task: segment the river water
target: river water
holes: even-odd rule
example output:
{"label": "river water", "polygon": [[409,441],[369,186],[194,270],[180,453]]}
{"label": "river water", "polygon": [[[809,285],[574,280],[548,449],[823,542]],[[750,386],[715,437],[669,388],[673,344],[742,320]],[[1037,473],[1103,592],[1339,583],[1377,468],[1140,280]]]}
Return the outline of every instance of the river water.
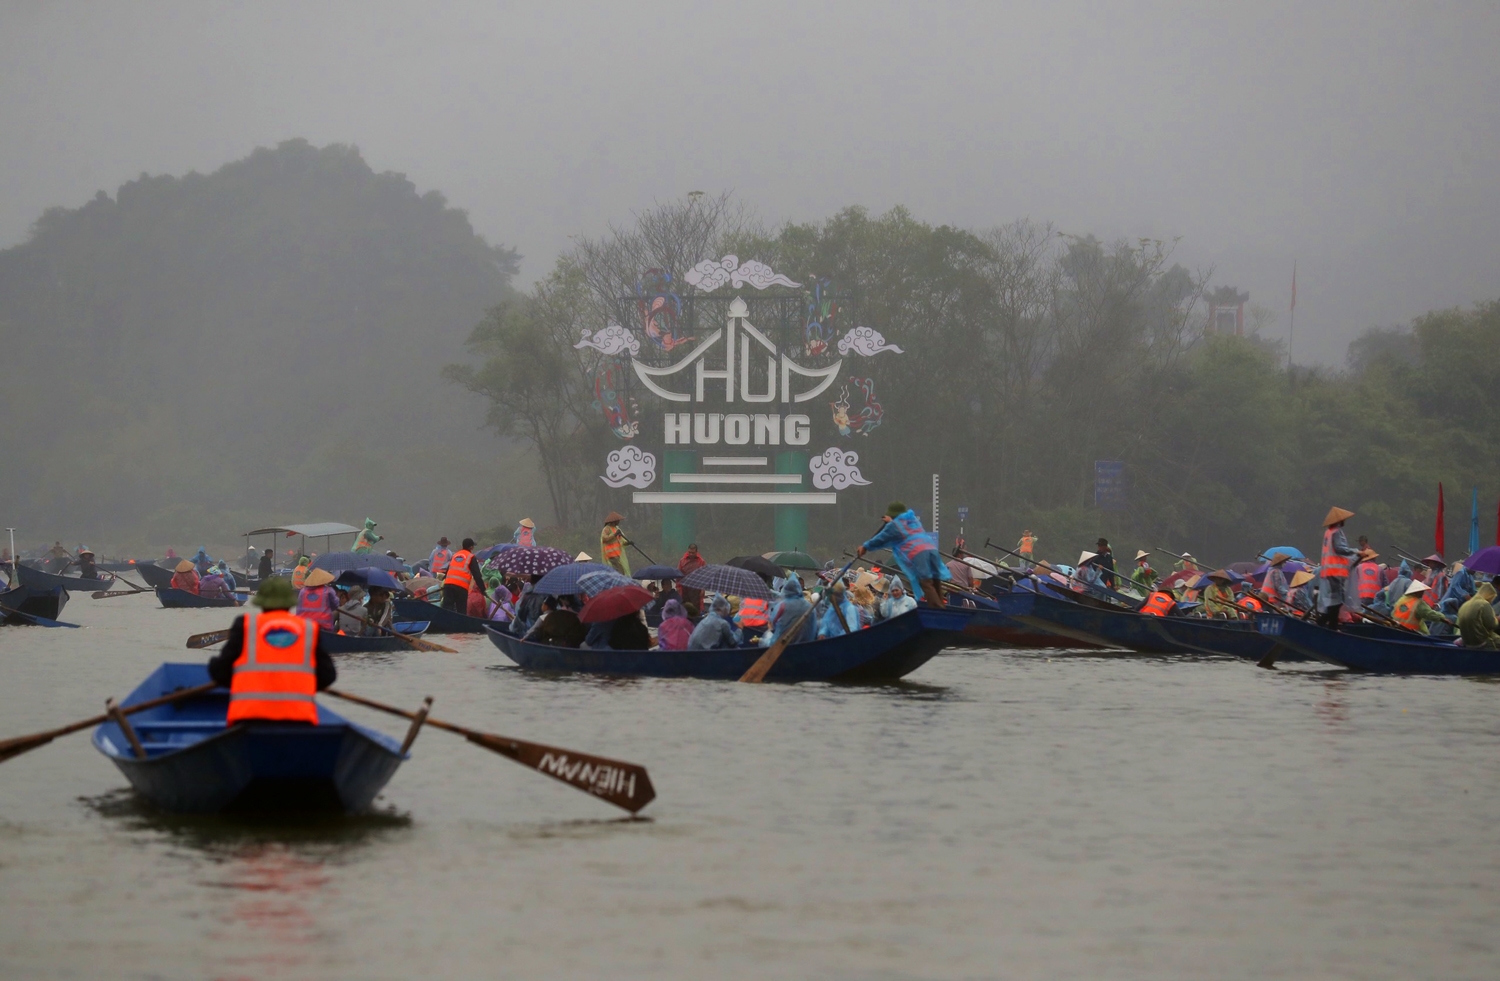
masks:
{"label": "river water", "polygon": [[[0,766],[0,977],[7,979],[803,978],[844,979],[969,978],[1500,978],[1496,915],[1500,910],[1500,738],[1495,685],[1475,680],[1366,677],[1300,666],[1271,672],[1228,660],[969,651],[943,654],[900,684],[867,687],[539,677],[518,672],[483,638],[450,638],[459,653],[343,656],[341,687],[414,708],[429,693],[441,719],[648,765],[660,797],[638,819],[440,731],[427,729],[369,817],[292,826],[153,814],[80,732]],[[95,601],[77,594],[63,615],[84,630],[0,627],[0,737],[49,728],[93,713],[164,660],[194,660],[183,639],[227,624],[225,611],[165,611],[148,596]],[[405,724],[338,702],[333,708],[398,735]]]}

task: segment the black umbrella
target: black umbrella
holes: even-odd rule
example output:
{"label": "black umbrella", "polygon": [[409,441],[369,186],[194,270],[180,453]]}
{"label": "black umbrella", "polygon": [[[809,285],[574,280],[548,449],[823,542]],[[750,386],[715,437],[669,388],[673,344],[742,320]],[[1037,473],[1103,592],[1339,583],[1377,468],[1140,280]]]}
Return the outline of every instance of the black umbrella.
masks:
{"label": "black umbrella", "polygon": [[762,579],[752,571],[727,565],[706,565],[690,573],[680,581],[682,586],[729,595],[770,600],[775,598]]}
{"label": "black umbrella", "polygon": [[769,579],[779,578],[785,575],[784,569],[762,556],[739,556],[729,559],[726,565],[746,570]]}
{"label": "black umbrella", "polygon": [[331,552],[318,556],[311,564],[311,568],[327,570],[331,573],[339,573],[347,570],[373,568],[393,573],[406,571],[406,565],[395,558],[377,553]]}
{"label": "black umbrella", "polygon": [[680,579],[683,574],[677,569],[662,565],[651,565],[633,571],[631,578],[641,581],[649,581],[656,580],[660,581]]}

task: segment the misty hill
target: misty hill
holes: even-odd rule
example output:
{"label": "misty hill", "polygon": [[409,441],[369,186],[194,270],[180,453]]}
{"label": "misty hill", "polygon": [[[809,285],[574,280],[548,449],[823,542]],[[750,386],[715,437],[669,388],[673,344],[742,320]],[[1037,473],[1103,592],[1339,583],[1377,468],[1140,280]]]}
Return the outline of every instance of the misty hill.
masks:
{"label": "misty hill", "polygon": [[186,536],[228,540],[224,522],[401,515],[428,523],[477,508],[472,490],[495,477],[473,448],[484,405],[438,377],[487,308],[507,296],[519,256],[487,242],[435,190],[422,195],[402,174],[374,172],[353,146],[317,147],[296,139],[249,155],[208,175],[142,176],[75,209],[51,208],[41,215],[28,242],[0,253],[0,354],[4,359],[0,494],[8,521],[36,533],[77,538],[128,529],[150,541],[182,543]]}

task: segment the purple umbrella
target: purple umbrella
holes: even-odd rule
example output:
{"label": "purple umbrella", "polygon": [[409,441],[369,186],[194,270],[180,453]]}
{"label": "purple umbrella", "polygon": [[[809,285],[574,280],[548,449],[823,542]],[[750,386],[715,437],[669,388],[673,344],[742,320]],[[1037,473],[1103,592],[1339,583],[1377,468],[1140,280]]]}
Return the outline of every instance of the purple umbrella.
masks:
{"label": "purple umbrella", "polygon": [[572,557],[558,548],[539,546],[513,548],[502,552],[494,562],[494,566],[504,573],[524,576],[535,575],[543,575],[552,569],[572,562]]}
{"label": "purple umbrella", "polygon": [[1494,575],[1500,575],[1500,545],[1484,548],[1470,555],[1463,563],[1464,567],[1473,572],[1479,572]]}
{"label": "purple umbrella", "polygon": [[725,565],[706,565],[692,572],[681,580],[681,585],[690,588],[716,592],[727,595],[771,600],[775,598],[759,575],[748,570]]}

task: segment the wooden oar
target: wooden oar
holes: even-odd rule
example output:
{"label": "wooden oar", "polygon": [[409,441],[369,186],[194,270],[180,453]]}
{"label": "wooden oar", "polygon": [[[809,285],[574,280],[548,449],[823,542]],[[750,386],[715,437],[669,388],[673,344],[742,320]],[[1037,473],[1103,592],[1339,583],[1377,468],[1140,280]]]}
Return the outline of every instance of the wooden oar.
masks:
{"label": "wooden oar", "polygon": [[413,638],[353,613],[340,610],[339,616],[347,616],[369,626],[373,626],[400,639],[415,649],[432,652],[457,653],[454,649],[418,638]]}
{"label": "wooden oar", "polygon": [[186,644],[186,649],[202,649],[214,646],[227,640],[230,633],[228,629],[221,630],[193,635],[188,638]]}
{"label": "wooden oar", "polygon": [[[425,720],[426,725],[453,732],[474,743],[635,814],[656,796],[646,768],[635,764],[474,730],[434,718],[429,715]],[[414,721],[417,713],[330,688],[322,693]]]}
{"label": "wooden oar", "polygon": [[[64,726],[56,729],[0,741],[0,763],[46,744],[58,737],[108,721],[112,718],[112,713],[106,713]],[[131,706],[122,708],[116,707],[115,711],[123,715],[127,715],[205,693],[217,687],[216,683],[210,682],[191,688],[185,689]]]}
{"label": "wooden oar", "polygon": [[33,625],[45,627],[56,627],[79,628],[78,624],[55,620],[13,609],[0,607],[0,621],[9,616],[17,616],[30,621]]}
{"label": "wooden oar", "polygon": [[633,542],[627,538],[625,541],[627,545],[633,548],[645,558],[647,559],[649,565],[653,565],[657,564],[653,558]]}
{"label": "wooden oar", "polygon": [[[807,619],[814,614],[827,592],[826,589],[793,624],[777,640],[765,653],[761,655],[741,677],[739,682],[761,683],[794,637],[799,636]],[[833,582],[840,581],[859,558],[855,557],[834,577]]]}

